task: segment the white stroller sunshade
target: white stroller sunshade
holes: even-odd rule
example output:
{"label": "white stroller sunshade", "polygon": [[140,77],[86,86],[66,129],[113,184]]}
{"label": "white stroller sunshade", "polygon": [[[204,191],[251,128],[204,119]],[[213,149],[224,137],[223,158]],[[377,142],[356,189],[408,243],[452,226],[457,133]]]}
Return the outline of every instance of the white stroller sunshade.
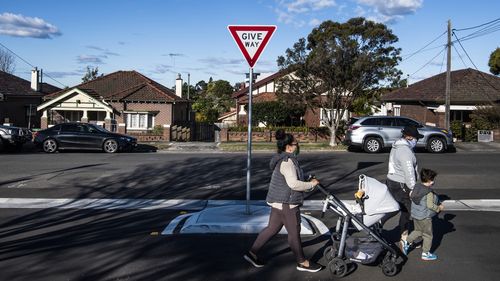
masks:
{"label": "white stroller sunshade", "polygon": [[[359,177],[359,190],[364,191],[363,202],[364,207],[363,222],[364,224],[369,227],[379,221],[388,214],[399,210],[399,204],[391,195],[386,185],[375,179],[362,174]],[[356,213],[361,213],[361,207],[358,204],[351,209]],[[360,226],[355,223],[354,224],[358,230],[362,230]]]}

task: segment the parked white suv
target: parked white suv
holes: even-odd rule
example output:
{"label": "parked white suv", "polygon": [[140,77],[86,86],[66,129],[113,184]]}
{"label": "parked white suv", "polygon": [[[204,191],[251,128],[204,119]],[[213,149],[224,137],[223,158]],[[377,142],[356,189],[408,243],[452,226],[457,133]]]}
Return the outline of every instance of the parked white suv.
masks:
{"label": "parked white suv", "polygon": [[363,148],[367,153],[375,153],[379,152],[385,147],[392,147],[392,144],[402,136],[401,130],[406,126],[413,126],[417,127],[420,134],[424,135],[424,138],[418,140],[417,147],[422,147],[433,153],[441,153],[454,146],[452,136],[452,132],[445,129],[423,125],[416,121],[406,117],[384,116],[369,116],[359,118],[351,123],[346,133],[346,137],[344,143],[349,146],[355,146]]}
{"label": "parked white suv", "polygon": [[27,142],[27,141],[31,141],[32,137],[31,131],[25,128],[21,128],[12,126],[8,126],[0,125],[0,147],[13,146],[17,148],[21,148],[23,144]]}

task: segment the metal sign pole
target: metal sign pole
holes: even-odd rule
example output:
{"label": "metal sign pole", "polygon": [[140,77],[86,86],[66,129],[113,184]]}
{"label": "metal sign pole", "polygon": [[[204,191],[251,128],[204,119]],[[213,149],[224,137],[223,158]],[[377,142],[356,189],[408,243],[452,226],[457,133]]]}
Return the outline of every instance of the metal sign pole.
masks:
{"label": "metal sign pole", "polygon": [[246,202],[246,213],[250,216],[250,191],[251,169],[251,160],[252,138],[252,95],[253,73],[253,69],[251,66],[249,71],[250,75],[249,82],[248,105],[248,133],[247,156],[247,179]]}

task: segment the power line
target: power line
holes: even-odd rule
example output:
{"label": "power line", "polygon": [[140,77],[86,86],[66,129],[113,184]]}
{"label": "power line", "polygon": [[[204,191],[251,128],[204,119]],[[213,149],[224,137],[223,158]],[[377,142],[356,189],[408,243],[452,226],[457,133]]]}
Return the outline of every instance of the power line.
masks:
{"label": "power line", "polygon": [[[26,60],[24,59],[13,51],[4,45],[5,44],[0,43],[0,47],[1,46],[7,50],[18,58],[22,61],[27,64],[33,68],[35,68],[35,66],[30,63]],[[67,86],[57,80],[53,78],[49,75],[45,73],[43,74],[57,83],[63,86],[64,87],[66,87]]]}
{"label": "power line", "polygon": [[445,47],[439,52],[430,60],[416,71],[409,76],[411,77],[424,68],[432,62],[437,57],[443,52],[446,50],[446,47]]}
{"label": "power line", "polygon": [[[500,89],[498,89],[492,84],[490,82],[477,67],[467,52],[458,38],[454,32],[453,34],[457,40],[462,49],[465,53],[469,60],[475,68],[479,73],[482,78],[494,89],[498,91],[500,91]],[[487,93],[484,93],[485,95],[492,104],[494,103]]]}
{"label": "power line", "polygon": [[[500,30],[500,22],[494,22],[492,25],[491,22],[483,25],[488,25],[467,35],[459,39],[463,41],[464,41],[472,39],[492,33],[497,31]],[[454,31],[459,31],[455,29],[454,29]],[[456,42],[456,41],[457,40],[453,41]]]}
{"label": "power line", "polygon": [[[440,38],[445,34],[446,34],[446,31],[444,31],[444,32],[427,44],[418,50],[406,56],[403,60],[406,60],[417,54],[421,52],[430,45]],[[440,47],[442,46],[438,46],[436,48]]]}
{"label": "power line", "polygon": [[442,62],[441,64],[439,73],[443,72],[442,71],[443,65],[444,65],[444,61],[446,57],[446,53],[443,53],[443,57]]}
{"label": "power line", "polygon": [[460,58],[462,62],[465,67],[465,68],[469,68],[468,67],[464,61],[460,53],[456,47],[455,48],[455,44],[452,44],[453,47],[459,56],[459,58]]}
{"label": "power line", "polygon": [[473,29],[484,26],[490,24],[494,22],[500,21],[500,18],[498,18],[496,19],[486,23],[471,27],[467,28],[457,29],[453,29],[456,31],[461,31]]}

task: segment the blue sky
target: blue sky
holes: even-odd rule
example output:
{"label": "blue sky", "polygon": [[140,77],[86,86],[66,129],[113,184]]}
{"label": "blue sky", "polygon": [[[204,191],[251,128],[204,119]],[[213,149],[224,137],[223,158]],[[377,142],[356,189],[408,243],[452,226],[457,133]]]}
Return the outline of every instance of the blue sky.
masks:
{"label": "blue sky", "polygon": [[[120,70],[136,70],[169,87],[173,87],[176,73],[181,73],[185,79],[190,72],[192,83],[210,78],[227,80],[233,83],[243,80],[248,67],[226,28],[231,24],[276,25],[278,28],[254,69],[265,76],[277,70],[276,58],[300,38],[308,35],[312,29],[324,20],[343,22],[354,16],[362,16],[387,24],[399,38],[397,46],[402,48],[403,58],[416,51],[445,31],[447,19],[451,19],[453,28],[460,29],[478,25],[499,18],[500,1],[430,0],[228,0],[145,0],[141,1],[125,0],[77,0],[67,1],[45,0],[30,0],[18,1],[0,0],[0,42],[23,58],[63,84],[69,86],[80,83],[86,66],[99,67],[100,72],[105,74]],[[444,53],[439,46],[445,44],[446,37],[442,36],[425,51],[404,60],[399,67],[414,82],[433,75],[445,70]],[[500,45],[500,31],[464,41],[463,45],[479,69],[488,73],[487,63],[490,53]],[[465,63],[460,58],[456,50],[452,50],[452,69],[459,69],[472,66],[460,46],[455,44]],[[15,75],[28,79],[31,67],[17,58]],[[457,31],[460,38],[476,30]],[[60,87],[58,83],[45,76],[45,81]]]}

